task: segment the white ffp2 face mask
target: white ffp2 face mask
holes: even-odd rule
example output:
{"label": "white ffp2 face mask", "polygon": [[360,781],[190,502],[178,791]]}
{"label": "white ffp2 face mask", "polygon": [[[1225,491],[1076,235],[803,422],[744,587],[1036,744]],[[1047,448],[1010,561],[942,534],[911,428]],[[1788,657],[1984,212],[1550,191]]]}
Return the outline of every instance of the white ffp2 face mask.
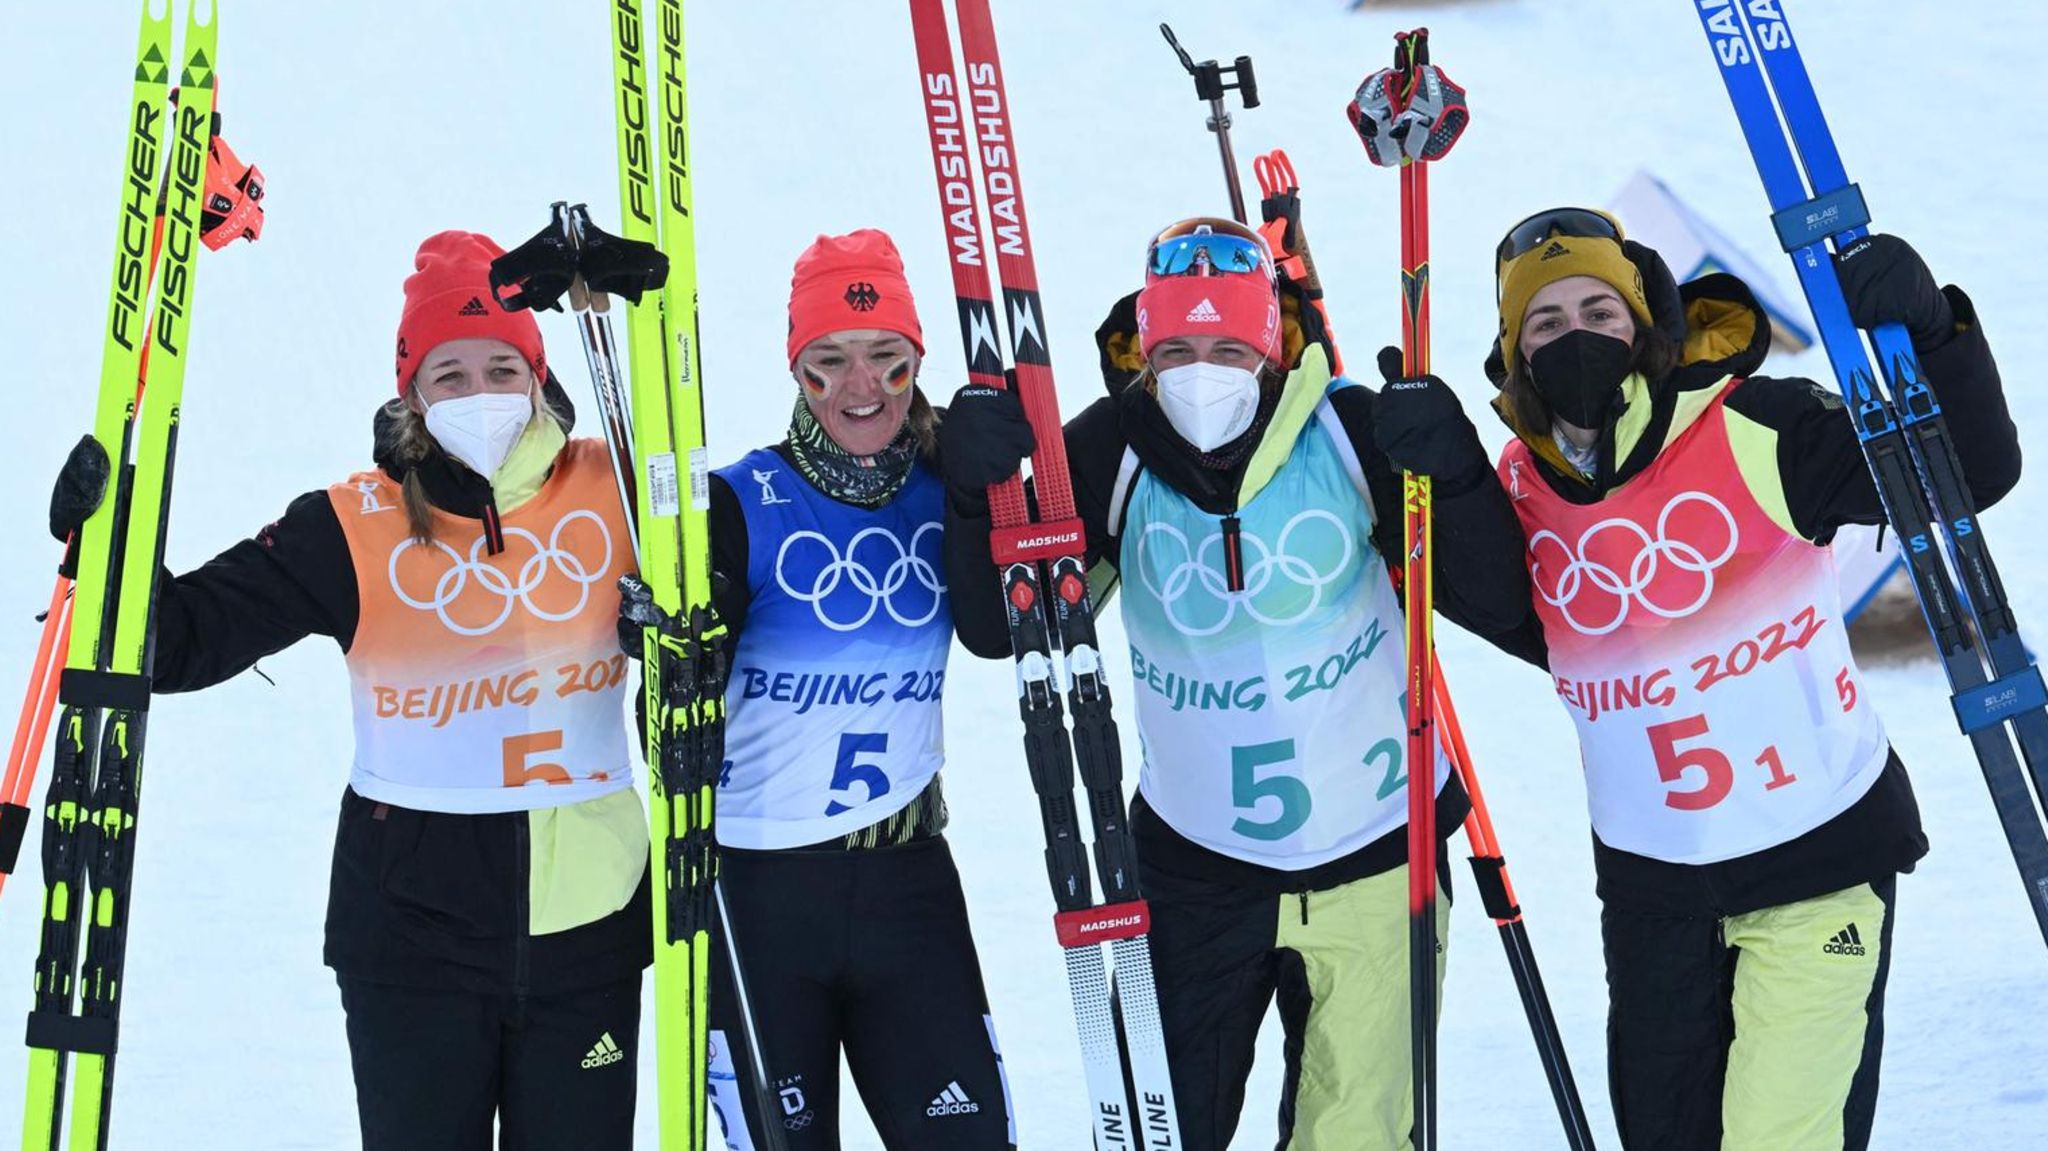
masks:
{"label": "white ffp2 face mask", "polygon": [[523,433],[534,412],[533,400],[528,393],[481,393],[441,400],[426,409],[425,424],[444,451],[490,481]]}
{"label": "white ffp2 face mask", "polygon": [[1259,381],[1256,372],[1199,361],[1157,372],[1157,398],[1171,425],[1186,440],[1201,451],[1211,451],[1235,439],[1249,427],[1258,409]]}

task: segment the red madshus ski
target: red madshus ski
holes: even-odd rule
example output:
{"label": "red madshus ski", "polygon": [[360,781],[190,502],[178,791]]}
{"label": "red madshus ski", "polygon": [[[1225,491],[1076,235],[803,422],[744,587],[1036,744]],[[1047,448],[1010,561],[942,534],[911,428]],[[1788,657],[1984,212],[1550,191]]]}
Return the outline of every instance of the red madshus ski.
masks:
{"label": "red madshus ski", "polygon": [[[943,0],[910,0],[921,85],[970,382],[1005,387],[981,207],[972,178],[978,158],[982,192],[994,221],[994,256],[1000,274],[1016,383],[1038,443],[1031,462],[1038,513],[1034,518],[1018,476],[990,488],[992,551],[1001,573],[1018,679],[1027,758],[1047,840],[1046,859],[1080,1038],[1097,1148],[1164,1150],[1181,1146],[1150,961],[1148,908],[1140,897],[1123,796],[1120,751],[1088,598],[1082,525],[1075,512],[999,57],[987,0],[956,0],[966,84],[955,66]],[[1074,793],[1076,763],[1087,794],[1101,902],[1093,896]],[[1069,734],[1058,687],[1063,679],[1073,720]],[[1115,999],[1101,949],[1106,943],[1114,965]],[[1115,1015],[1121,1010],[1127,1047],[1119,1051]]]}

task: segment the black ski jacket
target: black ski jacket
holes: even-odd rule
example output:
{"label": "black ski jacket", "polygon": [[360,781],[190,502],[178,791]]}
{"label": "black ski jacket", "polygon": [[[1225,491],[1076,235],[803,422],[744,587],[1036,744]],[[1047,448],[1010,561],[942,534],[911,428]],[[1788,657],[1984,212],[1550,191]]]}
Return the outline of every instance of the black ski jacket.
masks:
{"label": "black ski jacket", "polygon": [[[1774,436],[1777,473],[1789,517],[1802,537],[1825,545],[1844,524],[1883,524],[1884,512],[1844,403],[1832,388],[1808,379],[1757,376],[1772,341],[1768,319],[1745,284],[1726,274],[1708,275],[1679,287],[1670,285],[1650,295],[1671,302],[1659,324],[1685,334],[1681,363],[1635,400],[1638,410],[1616,424],[1634,429],[1619,443],[1611,425],[1599,444],[1597,469],[1590,482],[1570,467],[1548,436],[1525,433],[1502,396],[1495,411],[1535,454],[1542,481],[1572,503],[1595,503],[1646,469],[1684,428],[1673,426],[1681,395],[1729,382],[1725,407]],[[1609,904],[1649,913],[1730,915],[1802,900],[1912,869],[1928,848],[1907,773],[1894,751],[1872,790],[1840,816],[1796,839],[1745,857],[1701,866],[1673,864],[1613,849],[1593,838],[1600,895]],[[1993,357],[1968,296],[1948,285],[1956,326],[1939,342],[1917,349],[1926,374],[1936,388],[1977,506],[1988,507],[2008,492],[2020,477],[2021,452]],[[1482,632],[1486,639],[1538,667],[1548,667],[1543,633],[1532,603],[1525,599],[1511,626]],[[1474,565],[1449,577],[1468,580],[1496,570],[1498,565]],[[1497,384],[1501,378],[1497,354],[1486,367]],[[1485,595],[1498,601],[1505,584]]]}
{"label": "black ski jacket", "polygon": [[[547,994],[598,986],[632,976],[653,961],[646,878],[625,908],[578,928],[535,936],[528,929],[532,850],[528,813],[464,815],[420,811],[369,801],[344,788],[330,882],[324,959],[340,974],[373,982],[507,994]],[[156,692],[193,692],[224,681],[310,634],[330,637],[346,653],[358,626],[359,600],[348,544],[325,489],[296,497],[281,518],[189,573],[160,575],[153,679]],[[436,450],[417,468],[432,504],[451,515],[481,520],[495,515],[489,484]],[[381,409],[374,433],[376,463],[397,482],[407,470],[394,462]],[[552,376],[545,387],[559,411],[572,411]]]}
{"label": "black ski jacket", "polygon": [[[1234,513],[1246,465],[1220,471],[1203,466],[1167,421],[1155,398],[1135,383],[1144,369],[1137,342],[1136,293],[1119,301],[1096,334],[1107,393],[1069,421],[1064,429],[1075,503],[1084,528],[1091,586],[1106,591],[1114,582],[1121,541],[1108,531],[1112,494],[1125,447],[1132,448],[1142,466],[1210,515]],[[1527,576],[1520,559],[1521,530],[1491,471],[1481,465],[1466,475],[1438,478],[1432,488],[1437,607],[1444,616],[1477,632],[1496,633],[1514,626],[1527,611]],[[1132,831],[1147,864],[1181,875],[1274,894],[1321,890],[1400,866],[1406,860],[1406,830],[1400,827],[1344,857],[1299,873],[1266,868],[1212,852],[1173,832],[1140,796],[1132,805]],[[964,646],[987,659],[1009,656],[1008,622],[997,570],[989,550],[990,521],[986,513],[964,514],[949,494],[947,539],[956,628]],[[1358,386],[1334,391],[1329,399],[1358,456],[1379,515],[1373,542],[1393,572],[1401,571],[1405,549],[1401,516],[1386,512],[1402,507],[1401,474],[1375,444],[1372,430],[1377,391]],[[1331,348],[1317,312],[1290,282],[1281,281],[1290,364],[1312,343]],[[1444,838],[1459,830],[1470,804],[1455,775],[1438,797],[1437,827]]]}

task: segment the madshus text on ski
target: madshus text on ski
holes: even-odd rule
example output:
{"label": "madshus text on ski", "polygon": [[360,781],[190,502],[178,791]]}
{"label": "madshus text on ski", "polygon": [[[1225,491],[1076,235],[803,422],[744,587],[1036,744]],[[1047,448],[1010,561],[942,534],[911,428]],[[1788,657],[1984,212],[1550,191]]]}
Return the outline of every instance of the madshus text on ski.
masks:
{"label": "madshus text on ski", "polygon": [[[1162,222],[1093,331],[1104,390],[1062,419],[1010,98],[988,0],[908,0],[941,220],[919,243],[866,227],[802,246],[787,294],[788,427],[772,444],[709,446],[692,175],[720,162],[691,148],[683,0],[608,5],[620,213],[559,201],[523,243],[455,229],[424,238],[401,282],[389,390],[366,389],[367,461],[189,572],[163,566],[190,341],[221,339],[196,294],[198,253],[262,235],[266,184],[219,135],[220,4],[143,4],[120,162],[113,277],[92,428],[61,467],[48,518],[63,551],[0,794],[0,879],[30,835],[37,762],[48,752],[23,1147],[108,1148],[151,698],[207,688],[314,634],[344,653],[355,744],[335,838],[323,957],[338,981],[364,1148],[630,1148],[646,1048],[661,1149],[839,1147],[842,1070],[891,1151],[1048,1146],[1010,1084],[992,1005],[947,833],[945,693],[952,649],[1013,664],[1023,753],[984,751],[976,770],[1023,770],[1036,796],[1053,931],[1078,1041],[1085,1124],[1096,1151],[1224,1151],[1239,1128],[1262,1020],[1277,1006],[1284,1035],[1283,1147],[1434,1149],[1439,1143],[1438,1030],[1451,928],[1447,840],[1465,829],[1479,904],[1501,943],[1567,1148],[1864,1150],[1873,1134],[1899,879],[1929,850],[1908,777],[1852,657],[1830,541],[1849,524],[1893,531],[2033,912],[2048,939],[2048,701],[1976,517],[2018,482],[2020,446],[1976,305],[1897,236],[1870,233],[1871,203],[1845,173],[1780,0],[1693,0],[1834,371],[1833,384],[1762,374],[1772,325],[1749,286],[1723,271],[1682,282],[1610,212],[1561,205],[1522,214],[1495,248],[1485,372],[1508,445],[1492,457],[1456,390],[1432,370],[1430,182],[1475,179],[1453,154],[1476,110],[1416,28],[1345,99],[1365,160],[1398,178],[1400,249],[1368,381],[1346,373],[1285,151],[1256,157],[1257,198],[1241,186],[1230,104],[1261,107],[1252,60],[1199,61],[1162,25],[1219,146],[1225,212]],[[1613,1130],[1593,1130],[1431,634],[1439,613],[1547,681],[1576,728],[1601,906]],[[926,393],[927,333],[905,267],[946,260],[966,379],[940,409]],[[599,435],[575,435],[579,408],[534,314],[551,309],[574,323]],[[1096,620],[1114,596],[1130,646],[1130,694],[1119,717]],[[1135,790],[1126,785],[1121,722],[1139,737]]]}

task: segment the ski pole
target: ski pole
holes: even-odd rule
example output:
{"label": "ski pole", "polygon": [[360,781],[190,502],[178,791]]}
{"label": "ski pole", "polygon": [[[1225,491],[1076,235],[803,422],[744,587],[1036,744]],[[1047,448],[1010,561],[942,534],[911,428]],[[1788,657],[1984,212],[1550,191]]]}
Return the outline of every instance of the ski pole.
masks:
{"label": "ski pole", "polygon": [[41,752],[53,714],[62,662],[55,654],[69,647],[71,578],[60,574],[54,583],[51,601],[43,616],[41,634],[10,751],[4,781],[0,783],[0,886],[14,872],[31,814],[29,805]]}
{"label": "ski pole", "polygon": [[1449,691],[1439,666],[1435,672],[1437,718],[1451,759],[1472,805],[1464,826],[1471,853],[1470,861],[1483,908],[1496,924],[1559,1116],[1570,1151],[1592,1151],[1595,1143],[1509,875]]}
{"label": "ski pole", "polygon": [[[1168,24],[1161,23],[1160,30],[1195,83],[1198,98],[1207,102],[1211,111],[1206,126],[1216,136],[1234,218],[1239,224],[1249,222],[1230,134],[1232,119],[1223,99],[1226,91],[1237,90],[1245,110],[1259,105],[1256,81],[1250,57],[1239,55],[1232,65],[1225,66],[1213,59],[1197,63],[1179,42]],[[1227,83],[1224,78],[1226,72],[1231,77]]]}
{"label": "ski pole", "polygon": [[[1435,727],[1437,692],[1432,627],[1431,477],[1403,472],[1403,500],[1406,547],[1403,575],[1405,595],[1408,730],[1408,844],[1410,939],[1411,1070],[1415,1148],[1433,1151],[1436,1145],[1436,1046],[1437,990],[1435,768],[1438,737]],[[1426,28],[1397,34],[1394,66],[1368,76],[1347,106],[1347,114],[1374,164],[1400,169],[1403,371],[1417,377],[1429,372],[1428,164],[1445,156],[1470,122],[1462,91],[1429,62]]]}

